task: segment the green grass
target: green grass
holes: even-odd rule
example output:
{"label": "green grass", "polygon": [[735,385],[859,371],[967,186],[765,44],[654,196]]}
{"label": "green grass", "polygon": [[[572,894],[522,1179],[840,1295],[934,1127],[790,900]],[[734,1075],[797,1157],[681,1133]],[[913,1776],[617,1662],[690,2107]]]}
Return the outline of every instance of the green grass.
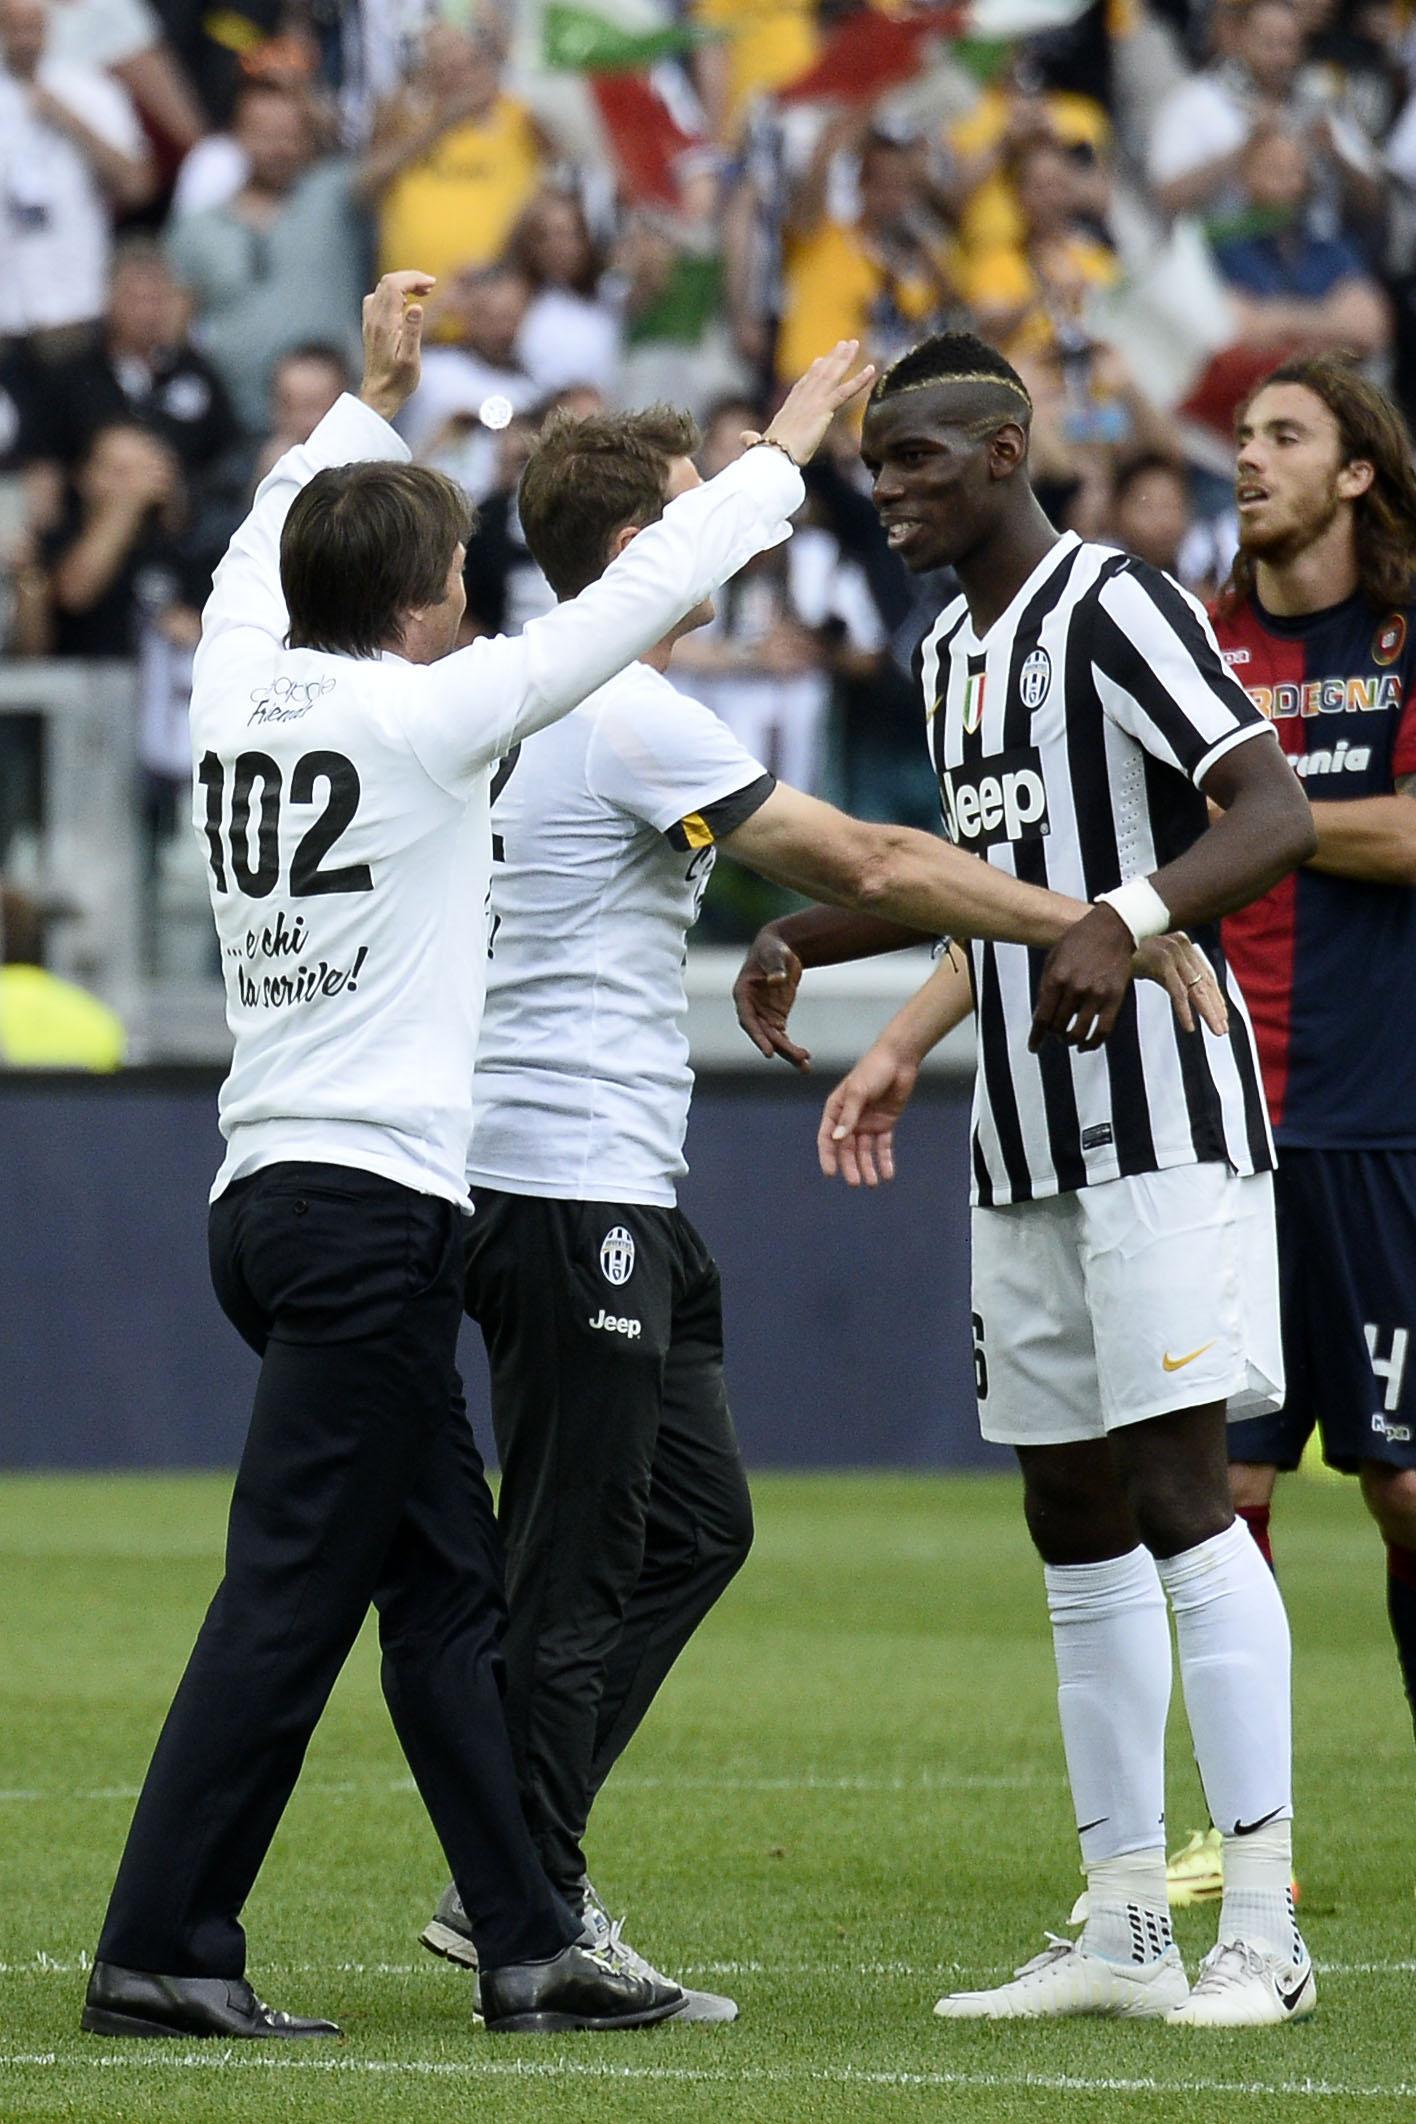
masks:
{"label": "green grass", "polygon": [[[381,1710],[371,1643],[362,1641],[316,1738],[303,1781],[247,1913],[253,1979],[277,2004],[335,2014],[346,2042],[306,2049],[104,2044],[76,2032],[83,1974],[147,1752],[219,1566],[225,1484],[213,1479],[5,1480],[0,1492],[0,2120],[114,2120],[541,2120],[806,2124],[815,2119],[970,2120],[970,2124],[1258,2119],[1411,2119],[1416,2093],[1408,2046],[1413,1950],[1412,1740],[1383,1616],[1380,1550],[1350,1485],[1291,1484],[1277,1530],[1298,1649],[1299,1865],[1308,1938],[1325,1973],[1318,2017],[1292,2030],[1226,2035],[1099,2023],[943,2027],[929,2012],[940,1989],[1021,1962],[1064,1917],[1078,1883],[1039,1583],[1008,1482],[861,1477],[760,1480],[756,1556],[685,1658],[597,1811],[592,1850],[596,1880],[654,1960],[741,1999],[739,2025],[558,2041],[488,2039],[468,2023],[468,1983],[414,1944],[444,1871]],[[1176,1834],[1201,1819],[1193,1772],[1177,1725],[1170,1809]],[[1214,1918],[1194,1912],[1180,1928],[1191,1961],[1211,1942]]]}

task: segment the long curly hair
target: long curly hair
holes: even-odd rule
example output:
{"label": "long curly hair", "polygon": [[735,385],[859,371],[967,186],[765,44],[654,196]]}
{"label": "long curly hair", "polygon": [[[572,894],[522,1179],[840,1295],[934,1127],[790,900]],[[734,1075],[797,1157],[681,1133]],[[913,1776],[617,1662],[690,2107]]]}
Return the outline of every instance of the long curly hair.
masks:
{"label": "long curly hair", "polygon": [[[1344,464],[1358,459],[1372,463],[1374,475],[1370,488],[1353,503],[1359,586],[1371,606],[1385,611],[1410,602],[1416,577],[1416,474],[1411,433],[1395,404],[1363,374],[1354,358],[1337,352],[1290,359],[1261,379],[1237,411],[1236,422],[1241,424],[1254,400],[1269,385],[1288,383],[1305,387],[1323,402],[1337,422]],[[1253,596],[1256,562],[1240,548],[1219,602],[1228,610]]]}

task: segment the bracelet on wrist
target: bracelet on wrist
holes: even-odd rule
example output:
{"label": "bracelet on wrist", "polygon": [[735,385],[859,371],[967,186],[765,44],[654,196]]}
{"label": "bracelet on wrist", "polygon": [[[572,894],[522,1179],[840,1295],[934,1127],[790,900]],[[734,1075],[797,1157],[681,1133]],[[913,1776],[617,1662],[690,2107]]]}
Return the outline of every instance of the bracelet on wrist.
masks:
{"label": "bracelet on wrist", "polygon": [[768,447],[781,453],[796,469],[801,470],[800,465],[787,445],[782,441],[769,435],[762,435],[752,447]]}
{"label": "bracelet on wrist", "polygon": [[1097,903],[1109,906],[1125,924],[1137,946],[1148,938],[1166,933],[1172,926],[1170,913],[1148,877],[1137,877],[1114,889],[1097,895]]}

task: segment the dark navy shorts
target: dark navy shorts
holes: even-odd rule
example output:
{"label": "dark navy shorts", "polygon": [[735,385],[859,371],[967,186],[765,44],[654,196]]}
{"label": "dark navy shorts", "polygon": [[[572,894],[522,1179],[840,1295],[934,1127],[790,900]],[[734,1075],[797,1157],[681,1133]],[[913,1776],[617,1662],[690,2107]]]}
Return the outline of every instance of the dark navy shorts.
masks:
{"label": "dark navy shorts", "polygon": [[1228,1430],[1230,1460],[1295,1469],[1316,1425],[1327,1464],[1354,1473],[1363,1460],[1416,1468],[1416,1150],[1282,1150],[1275,1182],[1283,1336],[1287,1383],[1285,1404],[1274,1413],[1231,1423]]}

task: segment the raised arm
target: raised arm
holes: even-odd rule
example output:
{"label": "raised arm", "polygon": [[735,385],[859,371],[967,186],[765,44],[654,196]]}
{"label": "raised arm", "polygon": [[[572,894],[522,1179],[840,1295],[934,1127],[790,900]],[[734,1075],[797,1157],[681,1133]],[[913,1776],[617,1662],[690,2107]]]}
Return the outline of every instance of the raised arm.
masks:
{"label": "raised arm", "polygon": [[386,275],[364,304],[365,365],[359,398],[344,393],[306,441],[283,454],[259,485],[249,514],[239,527],[215,573],[203,619],[194,672],[195,683],[219,643],[224,662],[244,647],[267,650],[284,642],[289,620],[280,579],[280,541],[285,519],[296,494],[321,469],[357,461],[408,460],[409,448],[388,424],[417,383],[423,310],[420,298],[434,286],[429,275],[409,272]]}
{"label": "raised arm", "polygon": [[476,771],[526,736],[560,717],[657,642],[690,610],[757,553],[782,542],[790,534],[789,518],[805,498],[799,466],[814,453],[837,411],[867,387],[875,372],[869,367],[852,375],[857,342],[847,340],[816,362],[796,384],[762,440],[716,477],[670,503],[659,520],[640,531],[600,577],[580,594],[528,623],[520,637],[479,640],[427,669],[422,679],[439,725],[438,758],[426,761],[440,780]]}

